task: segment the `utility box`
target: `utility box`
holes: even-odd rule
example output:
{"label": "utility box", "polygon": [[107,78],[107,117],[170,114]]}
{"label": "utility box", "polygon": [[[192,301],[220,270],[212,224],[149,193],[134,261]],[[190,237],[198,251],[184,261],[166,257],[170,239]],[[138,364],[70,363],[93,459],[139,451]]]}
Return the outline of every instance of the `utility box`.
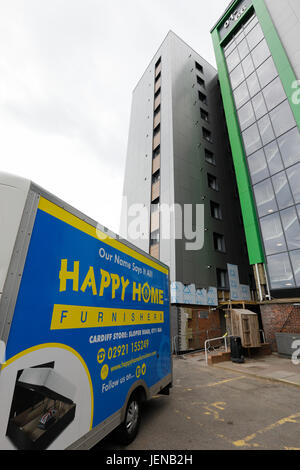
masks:
{"label": "utility box", "polygon": [[240,337],[243,348],[256,348],[261,346],[261,342],[259,328],[259,324],[257,314],[246,309],[231,309],[227,311],[227,325],[231,335]]}

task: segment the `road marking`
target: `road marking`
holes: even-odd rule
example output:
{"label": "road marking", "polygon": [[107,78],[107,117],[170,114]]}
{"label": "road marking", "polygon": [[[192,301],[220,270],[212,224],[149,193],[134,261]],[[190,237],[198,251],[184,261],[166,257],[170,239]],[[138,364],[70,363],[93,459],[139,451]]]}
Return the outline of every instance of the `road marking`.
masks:
{"label": "road marking", "polygon": [[216,410],[224,410],[226,405],[226,402],[214,402],[216,403],[212,403],[206,406],[204,406],[204,409],[207,410],[204,414],[209,415],[213,415],[214,419],[217,421],[224,421],[224,419],[220,417],[219,411]]}
{"label": "road marking", "polygon": [[283,418],[274,423],[263,428],[248,436],[247,436],[243,439],[235,441],[233,441],[233,445],[237,447],[249,447],[254,446],[254,444],[250,444],[248,443],[254,439],[255,438],[259,436],[257,435],[263,434],[276,428],[287,423],[298,423],[297,418],[299,418],[300,416],[300,412],[293,415],[288,416],[290,417]]}
{"label": "road marking", "polygon": [[227,379],[226,379],[216,382],[210,383],[204,386],[211,387],[221,385],[225,383],[231,382],[232,381],[239,380],[243,378],[245,378],[245,376],[237,376],[239,377],[235,377]]}

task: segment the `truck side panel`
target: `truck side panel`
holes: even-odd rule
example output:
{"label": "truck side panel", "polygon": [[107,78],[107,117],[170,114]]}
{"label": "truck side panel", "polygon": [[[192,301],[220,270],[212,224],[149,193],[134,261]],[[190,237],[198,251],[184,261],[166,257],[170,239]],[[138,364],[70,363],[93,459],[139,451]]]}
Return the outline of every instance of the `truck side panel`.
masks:
{"label": "truck side panel", "polygon": [[[137,384],[142,384],[148,394],[171,382],[169,298],[169,285],[168,268],[117,239],[107,236],[99,229],[59,206],[49,198],[40,198],[6,347],[6,361],[0,373],[0,388],[6,398],[0,406],[0,448],[44,448],[61,449],[69,446],[106,423],[109,432],[112,422],[118,423],[129,392]],[[23,370],[32,367],[53,369],[53,389],[35,383],[31,388],[18,380]],[[59,412],[52,430],[37,433],[37,421],[41,408],[53,401]],[[55,394],[55,379],[62,376],[75,388],[74,400]]]}

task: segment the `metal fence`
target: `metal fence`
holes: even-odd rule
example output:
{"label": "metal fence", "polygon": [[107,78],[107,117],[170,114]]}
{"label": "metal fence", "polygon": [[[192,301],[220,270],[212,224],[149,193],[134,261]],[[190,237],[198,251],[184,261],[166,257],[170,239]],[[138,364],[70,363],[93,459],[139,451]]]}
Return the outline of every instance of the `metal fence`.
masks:
{"label": "metal fence", "polygon": [[[195,332],[184,334],[179,334],[173,337],[173,351],[176,355],[190,352],[201,351],[205,351],[205,341],[211,339],[214,337],[219,336],[221,332],[220,328],[214,328],[209,330],[203,330]],[[216,348],[219,347],[217,343],[213,346]]]}

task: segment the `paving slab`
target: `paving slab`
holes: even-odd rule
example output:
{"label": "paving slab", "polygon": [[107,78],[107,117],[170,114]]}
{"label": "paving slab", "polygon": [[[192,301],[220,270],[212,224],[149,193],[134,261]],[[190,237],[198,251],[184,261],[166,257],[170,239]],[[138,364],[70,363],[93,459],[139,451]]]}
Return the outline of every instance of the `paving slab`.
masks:
{"label": "paving slab", "polygon": [[276,354],[269,355],[271,356],[266,356],[262,359],[258,358],[254,359],[246,359],[244,364],[239,364],[228,361],[214,365],[213,367],[234,371],[239,373],[243,373],[270,380],[278,381],[284,383],[292,385],[300,386],[300,365],[296,365],[292,363],[291,359],[282,357]]}

